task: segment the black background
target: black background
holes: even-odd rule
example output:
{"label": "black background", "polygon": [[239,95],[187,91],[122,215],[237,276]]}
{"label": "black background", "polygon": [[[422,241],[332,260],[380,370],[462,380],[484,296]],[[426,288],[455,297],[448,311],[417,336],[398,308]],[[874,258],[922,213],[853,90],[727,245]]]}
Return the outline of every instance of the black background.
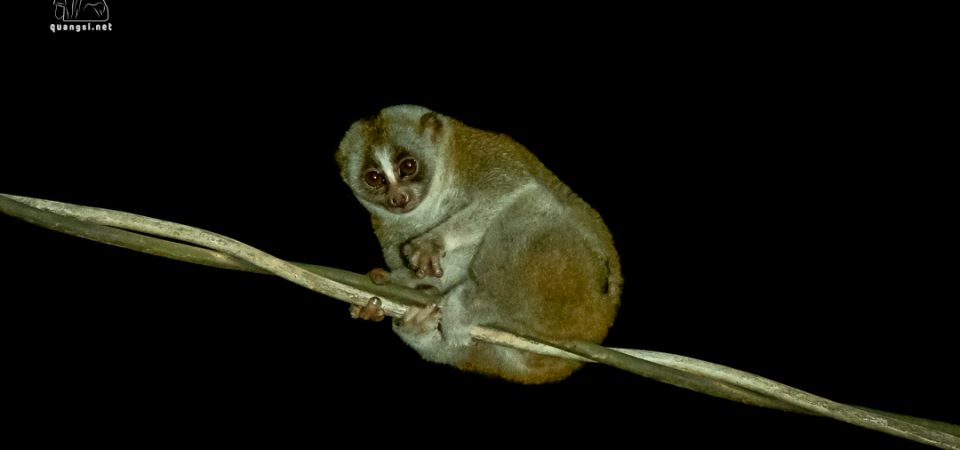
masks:
{"label": "black background", "polygon": [[[417,14],[381,18],[323,9],[192,8],[161,20],[157,9],[110,2],[113,33],[49,33],[52,11],[23,33],[37,47],[17,47],[0,181],[1,192],[123,210],[200,227],[238,239],[280,257],[364,272],[383,263],[366,214],[340,179],[332,155],[349,123],[391,104],[421,104],[480,128],[507,133],[523,144],[603,215],[620,249],[626,282],[620,314],[606,344],[681,353],[746,370],[840,401],[956,422],[955,318],[946,311],[957,296],[949,267],[945,163],[928,144],[909,92],[873,49],[890,50],[893,41],[809,38],[809,34],[778,33],[778,22],[758,30],[675,17],[665,26],[655,13],[618,14],[482,12],[439,20]],[[137,440],[178,439],[199,430],[206,439],[258,437],[330,442],[330,432],[367,441],[462,445],[446,435],[482,445],[566,443],[571,433],[605,446],[625,442],[656,448],[730,444],[748,448],[837,444],[882,448],[915,448],[916,444],[830,420],[762,410],[694,394],[603,367],[587,367],[562,383],[527,388],[426,363],[392,335],[387,325],[351,321],[344,305],[277,279],[183,264],[85,241],[0,217],[3,315],[8,338],[4,369],[21,418],[71,436],[102,437],[133,429]]]}

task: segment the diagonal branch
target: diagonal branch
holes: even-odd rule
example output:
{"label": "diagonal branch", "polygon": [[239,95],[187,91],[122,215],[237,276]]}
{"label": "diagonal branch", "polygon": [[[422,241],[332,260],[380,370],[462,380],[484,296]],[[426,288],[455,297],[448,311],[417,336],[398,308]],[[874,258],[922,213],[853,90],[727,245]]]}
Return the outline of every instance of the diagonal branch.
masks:
{"label": "diagonal branch", "polygon": [[[366,276],[332,268],[285,261],[228,237],[200,229],[129,213],[24,197],[0,194],[0,211],[34,224],[83,238],[168,258],[215,267],[276,275],[324,295],[354,304],[365,305],[370,297],[378,296],[387,315],[401,318],[409,306],[423,305],[431,301],[429,294],[395,285],[375,285]],[[960,427],[951,424],[844,405],[746,372],[678,355],[630,349],[611,349],[584,342],[557,342],[520,336],[507,331],[486,327],[475,327],[470,334],[477,340],[553,356],[605,364],[676,386],[719,397],[763,407],[823,416],[942,448],[960,450]]]}

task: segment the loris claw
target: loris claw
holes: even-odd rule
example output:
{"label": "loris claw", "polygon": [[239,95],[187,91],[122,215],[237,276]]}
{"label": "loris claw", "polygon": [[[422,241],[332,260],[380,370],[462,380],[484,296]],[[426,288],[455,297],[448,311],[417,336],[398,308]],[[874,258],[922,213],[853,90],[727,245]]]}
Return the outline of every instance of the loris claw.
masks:
{"label": "loris claw", "polygon": [[440,262],[445,253],[441,239],[424,237],[416,239],[403,246],[402,251],[418,278],[423,278],[429,276],[439,278],[443,276],[443,270]]}

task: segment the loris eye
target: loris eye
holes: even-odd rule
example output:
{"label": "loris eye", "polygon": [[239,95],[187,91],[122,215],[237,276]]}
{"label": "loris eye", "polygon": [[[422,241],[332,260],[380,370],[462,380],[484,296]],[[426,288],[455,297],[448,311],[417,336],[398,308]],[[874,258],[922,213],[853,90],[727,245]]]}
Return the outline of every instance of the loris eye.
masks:
{"label": "loris eye", "polygon": [[375,188],[379,188],[383,185],[385,181],[383,175],[379,171],[375,170],[370,170],[363,174],[364,181],[371,187]]}
{"label": "loris eye", "polygon": [[411,157],[407,157],[400,161],[399,165],[399,169],[401,176],[405,178],[410,177],[416,174],[418,170],[418,164],[416,160]]}

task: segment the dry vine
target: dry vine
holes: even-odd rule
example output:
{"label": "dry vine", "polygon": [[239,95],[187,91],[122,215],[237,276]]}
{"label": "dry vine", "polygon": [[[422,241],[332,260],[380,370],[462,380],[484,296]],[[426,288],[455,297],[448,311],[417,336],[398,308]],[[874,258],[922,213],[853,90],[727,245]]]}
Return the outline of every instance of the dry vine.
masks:
{"label": "dry vine", "polygon": [[[422,292],[393,285],[376,286],[366,276],[332,268],[285,261],[225,236],[183,225],[123,212],[4,194],[0,194],[0,211],[12,216],[49,229],[100,242],[178,260],[215,267],[276,275],[324,295],[354,304],[365,305],[372,296],[380,297],[387,316],[401,317],[409,306],[425,304],[431,299]],[[758,406],[827,417],[941,448],[960,450],[960,425],[900,415],[838,403],[756,375],[704,361],[666,353],[627,349],[611,349],[590,343],[546,341],[488,327],[475,327],[470,334],[474,339],[542,354],[605,364],[690,390]]]}

